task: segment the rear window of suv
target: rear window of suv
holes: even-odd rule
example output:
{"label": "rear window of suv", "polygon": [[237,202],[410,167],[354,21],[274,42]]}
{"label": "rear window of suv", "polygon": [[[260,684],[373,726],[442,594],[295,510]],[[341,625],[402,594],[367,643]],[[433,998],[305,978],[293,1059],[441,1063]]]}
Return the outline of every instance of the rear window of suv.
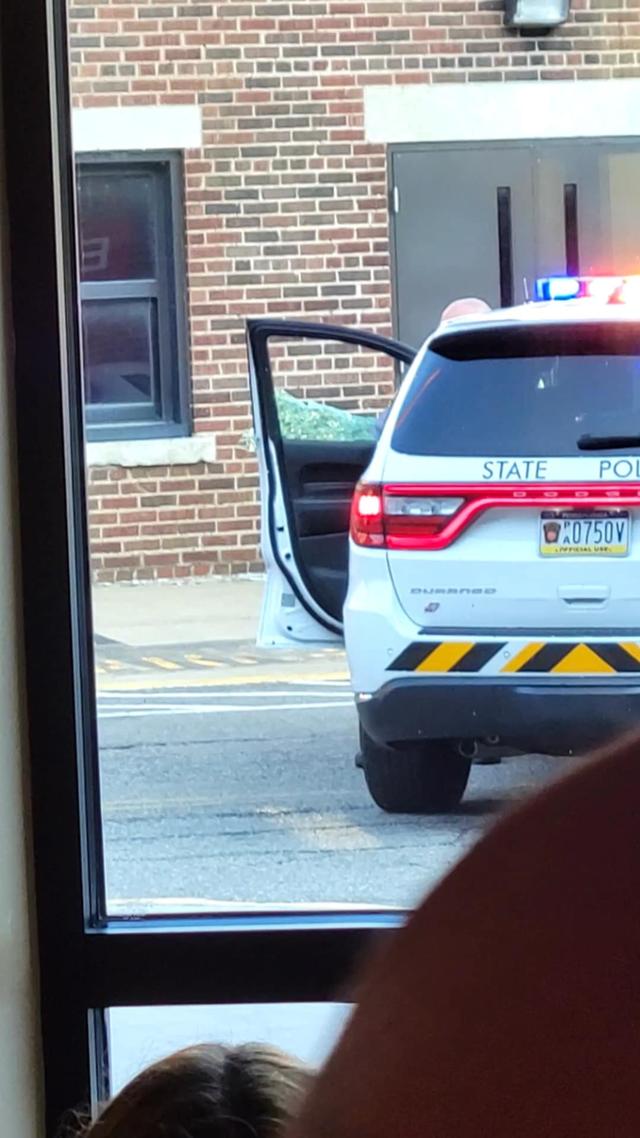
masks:
{"label": "rear window of suv", "polygon": [[[518,456],[570,456],[585,453],[577,446],[580,437],[640,434],[640,343],[635,354],[629,351],[640,334],[628,328],[611,344],[611,330],[606,338],[614,351],[592,351],[606,346],[598,336],[586,335],[580,338],[575,329],[558,344],[536,342],[530,354],[518,354],[527,348],[526,336],[491,341],[484,335],[475,347],[468,337],[443,337],[443,354],[432,349],[423,356],[395,425],[391,443],[394,450],[407,454],[453,456],[513,455]],[[552,347],[557,351],[543,355],[536,352]],[[581,354],[580,348],[589,348],[589,354]]]}

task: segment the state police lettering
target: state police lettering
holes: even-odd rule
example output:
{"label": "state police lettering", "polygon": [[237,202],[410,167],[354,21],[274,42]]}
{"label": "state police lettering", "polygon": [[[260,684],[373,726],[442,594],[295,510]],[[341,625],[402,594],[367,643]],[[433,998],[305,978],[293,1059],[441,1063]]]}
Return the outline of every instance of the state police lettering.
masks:
{"label": "state police lettering", "polygon": [[483,480],[514,481],[526,481],[532,479],[543,480],[547,478],[547,461],[542,459],[496,459],[483,462]]}
{"label": "state police lettering", "polygon": [[603,479],[640,479],[640,458],[621,458],[619,459],[601,459],[599,465],[599,476]]}

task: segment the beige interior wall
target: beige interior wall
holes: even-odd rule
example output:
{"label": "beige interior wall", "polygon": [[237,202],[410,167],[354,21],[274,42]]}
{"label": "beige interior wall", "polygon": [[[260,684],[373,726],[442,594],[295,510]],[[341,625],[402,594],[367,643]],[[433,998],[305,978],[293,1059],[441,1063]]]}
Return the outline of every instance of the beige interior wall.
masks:
{"label": "beige interior wall", "polygon": [[[11,409],[10,323],[7,310],[7,227],[4,197],[4,174],[0,165],[0,731],[0,1135],[15,1138],[39,1138],[42,1134],[42,1087],[37,1010],[37,981],[34,946],[29,853],[26,772],[27,747],[22,698],[20,606],[17,594],[18,533],[15,493],[14,436]],[[0,155],[3,136],[0,128]]]}

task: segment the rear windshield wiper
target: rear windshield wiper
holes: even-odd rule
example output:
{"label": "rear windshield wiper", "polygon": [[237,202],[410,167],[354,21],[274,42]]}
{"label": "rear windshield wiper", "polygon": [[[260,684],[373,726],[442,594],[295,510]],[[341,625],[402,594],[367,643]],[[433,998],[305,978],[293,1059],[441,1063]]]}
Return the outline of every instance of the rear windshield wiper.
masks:
{"label": "rear windshield wiper", "polygon": [[607,435],[597,436],[585,434],[578,438],[577,443],[578,450],[591,451],[622,449],[627,449],[640,446],[640,434],[620,435]]}

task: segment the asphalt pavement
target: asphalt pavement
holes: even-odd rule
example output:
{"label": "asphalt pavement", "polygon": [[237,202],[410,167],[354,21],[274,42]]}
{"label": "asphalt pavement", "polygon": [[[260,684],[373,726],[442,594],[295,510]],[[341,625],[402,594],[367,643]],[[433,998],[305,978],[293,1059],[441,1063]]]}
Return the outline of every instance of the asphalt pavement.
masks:
{"label": "asphalt pavement", "polygon": [[356,716],[346,681],[278,683],[103,693],[99,702],[105,838],[108,890],[113,910],[150,911],[183,907],[349,903],[405,906],[416,901],[466,850],[501,811],[564,768],[563,760],[532,757],[505,760],[500,766],[474,766],[465,800],[455,815],[432,817],[391,816],[380,811],[368,797],[361,771],[355,768]]}
{"label": "asphalt pavement", "polygon": [[391,816],[380,811],[369,798],[361,771],[354,766],[357,730],[346,659],[340,646],[269,651],[255,647],[262,581],[232,579],[187,586],[112,586],[94,590],[94,616],[103,815],[108,897],[113,913],[229,907],[346,904],[405,906],[414,903],[470,846],[499,813],[565,768],[566,761],[541,757],[510,758],[497,766],[474,766],[464,803],[454,815],[431,817]]}

